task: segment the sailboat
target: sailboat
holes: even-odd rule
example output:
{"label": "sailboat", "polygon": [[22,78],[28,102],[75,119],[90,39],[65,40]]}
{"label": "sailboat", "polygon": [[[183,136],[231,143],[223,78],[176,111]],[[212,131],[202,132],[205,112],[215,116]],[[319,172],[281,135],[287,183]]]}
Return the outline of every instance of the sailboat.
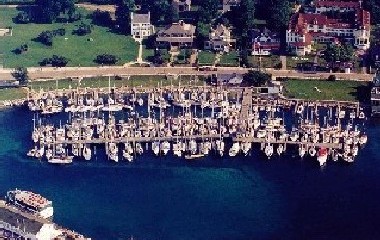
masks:
{"label": "sailboat", "polygon": [[91,160],[92,154],[91,148],[90,144],[85,144],[84,148],[83,149],[83,155],[84,159],[88,161]]}

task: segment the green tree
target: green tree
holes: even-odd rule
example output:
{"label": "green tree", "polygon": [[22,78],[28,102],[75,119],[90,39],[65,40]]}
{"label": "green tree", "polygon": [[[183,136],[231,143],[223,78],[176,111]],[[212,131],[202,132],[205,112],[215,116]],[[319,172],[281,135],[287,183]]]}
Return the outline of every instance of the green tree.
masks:
{"label": "green tree", "polygon": [[273,30],[275,30],[280,33],[281,49],[285,51],[286,43],[286,30],[287,30],[291,14],[291,8],[289,0],[273,0],[273,3],[270,10],[271,14],[269,25]]}
{"label": "green tree", "polygon": [[372,24],[380,24],[380,2],[377,0],[364,0],[364,8],[371,13],[371,20]]}
{"label": "green tree", "polygon": [[29,79],[28,72],[27,68],[23,67],[17,67],[13,73],[12,74],[15,78],[15,79],[19,81],[21,85],[25,85],[28,81]]}
{"label": "green tree", "polygon": [[271,75],[269,74],[258,71],[255,71],[249,70],[248,73],[244,74],[243,77],[243,81],[244,85],[249,86],[259,87],[267,85],[271,80]]}
{"label": "green tree", "polygon": [[116,21],[117,27],[120,32],[125,34],[129,34],[130,32],[130,26],[131,22],[130,15],[134,10],[135,4],[134,0],[117,0],[116,5],[116,11],[115,13],[116,17]]}
{"label": "green tree", "polygon": [[204,23],[210,23],[211,21],[212,20],[216,18],[218,13],[219,2],[214,0],[203,0],[200,4],[199,9],[200,17],[200,21],[202,21]]}
{"label": "green tree", "polygon": [[35,8],[36,10],[35,19],[37,22],[46,23],[50,23],[54,22],[59,15],[63,13],[63,14],[67,14],[70,16],[74,15],[75,9],[74,0],[36,0],[35,2],[36,6]]}
{"label": "green tree", "polygon": [[240,26],[239,26],[242,30],[242,36],[247,36],[248,29],[249,30],[250,30],[254,28],[255,24],[254,22],[255,18],[254,16],[255,12],[255,5],[254,0],[242,0],[241,2],[239,11],[241,14],[240,22]]}

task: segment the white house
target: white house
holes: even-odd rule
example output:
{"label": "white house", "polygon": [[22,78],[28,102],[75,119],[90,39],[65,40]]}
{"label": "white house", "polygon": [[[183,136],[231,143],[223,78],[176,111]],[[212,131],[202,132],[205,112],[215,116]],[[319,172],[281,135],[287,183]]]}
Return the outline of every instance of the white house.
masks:
{"label": "white house", "polygon": [[229,52],[231,48],[235,48],[236,38],[235,40],[232,36],[231,29],[227,27],[222,24],[218,24],[216,27],[211,29],[210,31],[208,40],[206,40],[204,44],[204,48],[205,50],[209,50],[225,52]]}
{"label": "white house", "polygon": [[150,36],[154,34],[154,27],[150,22],[150,11],[146,14],[139,14],[132,12],[131,15],[131,34],[134,39],[142,39]]}

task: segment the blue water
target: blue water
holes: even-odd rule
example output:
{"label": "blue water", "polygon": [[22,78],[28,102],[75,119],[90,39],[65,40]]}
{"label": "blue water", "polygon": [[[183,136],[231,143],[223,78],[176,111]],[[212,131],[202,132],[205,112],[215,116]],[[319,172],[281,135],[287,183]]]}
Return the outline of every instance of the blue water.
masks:
{"label": "blue water", "polygon": [[328,162],[328,167],[321,171],[316,160],[299,158],[289,154],[280,158],[276,157],[268,161],[257,149],[248,157],[228,159],[210,158],[201,161],[191,162],[172,157],[158,158],[146,153],[131,164],[123,162],[116,164],[107,161],[99,149],[96,160],[89,162],[76,162],[70,166],[54,166],[25,157],[26,150],[31,146],[30,133],[32,126],[32,114],[21,108],[0,111],[0,194],[4,195],[7,190],[14,188],[28,189],[42,194],[53,201],[55,209],[54,221],[59,224],[76,230],[94,239],[126,239],[132,235],[136,239],[275,239],[380,239],[380,186],[379,182],[380,170],[380,141],[376,139],[380,132],[380,126],[370,122],[368,126],[369,141],[354,164],[349,165],[342,163]]}

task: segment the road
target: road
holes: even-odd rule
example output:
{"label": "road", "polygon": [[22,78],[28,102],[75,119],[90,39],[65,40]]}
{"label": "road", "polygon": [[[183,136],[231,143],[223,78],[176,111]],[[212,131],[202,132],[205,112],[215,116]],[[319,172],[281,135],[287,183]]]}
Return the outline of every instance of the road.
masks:
{"label": "road", "polygon": [[[28,68],[29,76],[31,80],[46,79],[60,79],[70,77],[85,77],[98,76],[117,75],[121,76],[134,75],[163,75],[170,74],[195,75],[226,74],[239,73],[244,74],[250,69],[242,68],[227,68],[219,67],[217,71],[198,71],[194,68],[188,67],[131,67],[114,66],[110,67],[76,67],[54,68],[50,67],[38,68]],[[295,71],[283,70],[268,70],[267,73],[272,74],[273,77],[284,77],[304,79],[327,79],[330,73],[306,74]],[[372,81],[374,75],[370,74],[364,74],[352,73],[348,74],[342,73],[334,73],[338,79],[344,80],[367,81]],[[12,69],[0,69],[0,80],[7,80],[12,79],[11,73]]]}

